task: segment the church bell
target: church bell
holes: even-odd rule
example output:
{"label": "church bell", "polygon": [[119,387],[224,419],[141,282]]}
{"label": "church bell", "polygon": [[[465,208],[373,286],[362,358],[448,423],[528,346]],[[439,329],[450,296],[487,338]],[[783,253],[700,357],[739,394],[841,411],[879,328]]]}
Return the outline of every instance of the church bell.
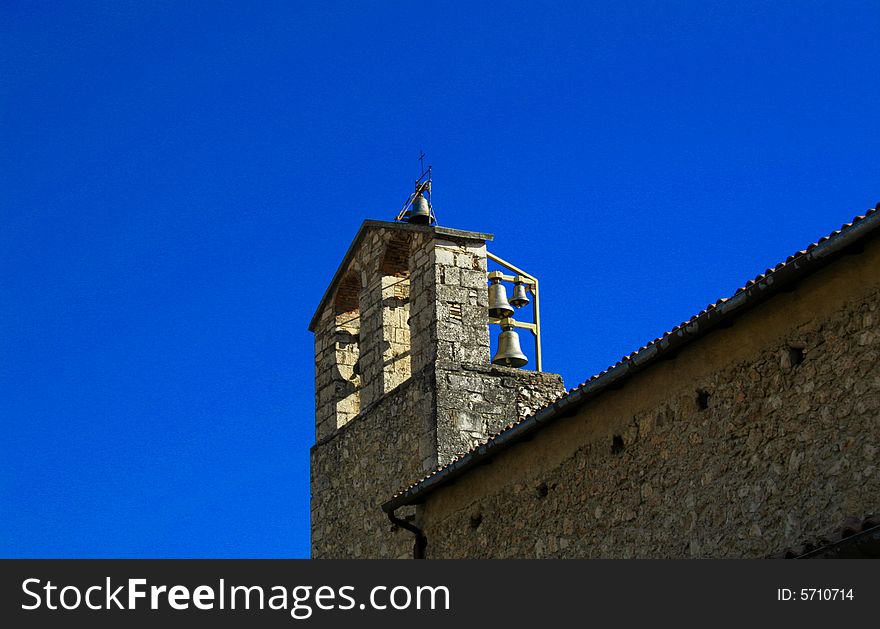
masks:
{"label": "church bell", "polygon": [[493,364],[516,368],[522,367],[527,364],[528,359],[522,352],[519,337],[516,331],[514,331],[512,326],[503,326],[503,330],[498,338],[498,348],[496,353],[491,362]]}
{"label": "church bell", "polygon": [[528,296],[528,291],[525,283],[518,281],[516,281],[512,297],[510,299],[510,304],[517,308],[521,308],[529,304],[530,300]]}
{"label": "church bell", "polygon": [[427,200],[420,192],[413,201],[412,206],[407,217],[407,221],[410,223],[425,225],[431,223],[431,217],[430,208]]}
{"label": "church bell", "polygon": [[488,313],[490,317],[497,318],[505,318],[510,316],[514,313],[514,309],[510,304],[507,299],[506,289],[499,278],[492,278],[492,283],[488,288]]}

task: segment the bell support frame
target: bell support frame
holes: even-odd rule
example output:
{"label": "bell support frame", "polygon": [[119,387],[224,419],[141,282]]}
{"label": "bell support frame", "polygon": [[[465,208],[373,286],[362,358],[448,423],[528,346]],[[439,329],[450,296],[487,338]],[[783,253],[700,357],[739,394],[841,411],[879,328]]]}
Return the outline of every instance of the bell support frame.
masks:
{"label": "bell support frame", "polygon": [[[489,324],[501,325],[503,320],[504,325],[511,325],[512,327],[526,329],[532,332],[535,338],[536,360],[536,371],[541,373],[542,369],[541,336],[540,331],[539,286],[537,278],[493,254],[487,251],[487,257],[503,267],[517,274],[534,296],[532,303],[534,323],[523,323],[510,318],[501,319],[489,317]],[[519,278],[496,271],[488,274],[489,279],[499,279],[506,282],[514,282]]]}

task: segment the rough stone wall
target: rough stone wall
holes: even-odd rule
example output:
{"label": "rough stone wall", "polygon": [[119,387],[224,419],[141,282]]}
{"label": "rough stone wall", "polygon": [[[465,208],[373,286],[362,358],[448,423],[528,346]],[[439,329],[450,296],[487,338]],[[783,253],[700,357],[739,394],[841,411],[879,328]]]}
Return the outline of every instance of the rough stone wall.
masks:
{"label": "rough stone wall", "polygon": [[[404,558],[412,556],[412,535],[406,531],[395,529],[381,508],[382,502],[399,489],[402,479],[415,479],[423,474],[422,462],[426,455],[420,448],[420,443],[429,448],[432,442],[425,443],[424,434],[433,432],[432,411],[434,396],[433,373],[428,368],[412,377],[405,383],[379,400],[342,428],[315,444],[311,451],[311,490],[312,558]],[[400,510],[397,516],[404,517],[412,514],[412,510]]]}
{"label": "rough stone wall", "polygon": [[489,335],[487,323],[487,262],[485,241],[450,236],[432,237],[427,234],[417,234],[414,239],[411,288],[414,300],[411,316],[412,346],[412,369],[417,370],[437,360],[443,360],[474,364],[489,364]]}
{"label": "rough stone wall", "polygon": [[565,392],[561,376],[557,374],[535,372],[495,366],[490,364],[480,365],[440,362],[437,371],[437,440],[436,457],[427,467],[443,466],[503,429],[508,424],[531,413],[550,402]]}
{"label": "rough stone wall", "polygon": [[[411,533],[394,529],[380,505],[406,484],[415,480],[437,466],[438,452],[461,454],[537,403],[557,396],[563,390],[559,375],[512,370],[471,367],[464,376],[429,365],[396,389],[383,397],[339,430],[316,444],[311,450],[312,530],[312,557],[320,558],[407,558],[412,556],[413,539]],[[414,509],[398,509],[397,517],[413,516]],[[439,386],[439,378],[444,378],[453,387]],[[437,407],[437,400],[444,400],[442,410]],[[462,415],[474,423],[463,423]],[[473,410],[458,414],[461,408]]]}
{"label": "rough stone wall", "polygon": [[428,558],[545,557],[762,557],[832,532],[848,517],[880,512],[880,327],[880,254],[876,243],[862,255],[846,257],[802,282],[793,293],[778,296],[737,319],[731,329],[717,331],[686,348],[673,360],[661,363],[583,406],[574,417],[559,420],[526,441],[430,495],[416,519],[428,537]]}

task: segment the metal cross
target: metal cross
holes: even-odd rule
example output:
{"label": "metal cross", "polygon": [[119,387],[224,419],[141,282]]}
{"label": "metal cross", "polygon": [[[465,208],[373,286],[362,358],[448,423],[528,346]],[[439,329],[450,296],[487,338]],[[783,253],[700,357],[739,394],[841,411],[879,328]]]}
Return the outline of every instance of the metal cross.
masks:
{"label": "metal cross", "polygon": [[419,158],[422,175],[425,172],[424,167],[423,160],[425,156],[424,152],[420,150]]}

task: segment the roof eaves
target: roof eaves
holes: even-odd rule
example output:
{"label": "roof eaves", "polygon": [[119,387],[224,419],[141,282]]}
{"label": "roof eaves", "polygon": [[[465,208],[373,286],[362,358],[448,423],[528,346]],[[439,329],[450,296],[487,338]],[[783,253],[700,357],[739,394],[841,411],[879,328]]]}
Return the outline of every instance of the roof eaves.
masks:
{"label": "roof eaves", "polygon": [[850,517],[834,532],[829,536],[817,540],[807,541],[795,547],[790,547],[781,552],[767,557],[773,559],[803,559],[839,556],[844,548],[862,542],[872,541],[875,554],[879,548],[877,544],[880,539],[880,514],[873,514],[862,518]]}

